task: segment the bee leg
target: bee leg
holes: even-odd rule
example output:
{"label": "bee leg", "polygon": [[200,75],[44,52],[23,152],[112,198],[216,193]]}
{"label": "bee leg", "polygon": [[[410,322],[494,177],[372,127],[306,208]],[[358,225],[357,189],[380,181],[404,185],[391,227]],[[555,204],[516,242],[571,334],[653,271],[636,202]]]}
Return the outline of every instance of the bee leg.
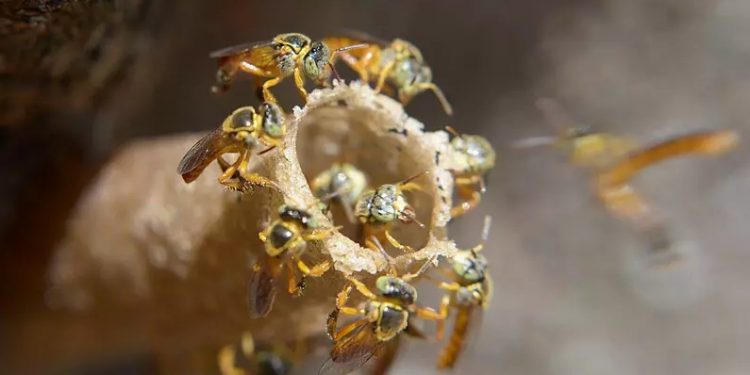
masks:
{"label": "bee leg", "polygon": [[305,286],[304,278],[297,280],[297,275],[291,259],[287,259],[286,263],[288,279],[288,292],[294,296],[298,296],[302,294]]}
{"label": "bee leg", "polygon": [[414,96],[418,93],[426,90],[430,90],[434,93],[444,110],[447,115],[452,115],[453,112],[452,107],[444,95],[442,91],[438,86],[433,83],[429,82],[423,82],[410,86],[407,92],[403,90],[399,92],[399,97],[401,101],[404,105],[408,104]]}
{"label": "bee leg", "polygon": [[224,172],[218,179],[219,183],[223,185],[232,190],[240,191],[244,191],[244,184],[240,181],[239,181],[234,177],[237,172],[237,167],[233,165],[229,165],[224,171]]}
{"label": "bee leg", "polygon": [[367,286],[360,281],[349,276],[347,278],[354,286],[357,290],[359,292],[367,298],[370,299],[374,300],[378,299],[378,296],[367,288]]}
{"label": "bee leg", "polygon": [[485,273],[485,287],[486,291],[484,299],[482,302],[482,308],[486,310],[488,308],[489,304],[493,297],[494,293],[494,283],[492,278],[491,277],[490,273]]}
{"label": "bee leg", "polygon": [[439,314],[444,318],[437,321],[436,330],[436,341],[442,341],[445,331],[445,319],[448,315],[448,310],[450,306],[450,298],[447,294],[442,297],[439,312]]}
{"label": "bee leg", "polygon": [[304,85],[304,78],[303,78],[301,69],[298,66],[294,71],[294,78],[295,84],[300,95],[303,99],[306,103],[307,101],[308,94],[307,92]]}
{"label": "bee leg", "polygon": [[277,104],[278,102],[275,96],[270,92],[270,88],[276,85],[281,82],[282,78],[280,77],[276,77],[268,80],[263,83],[262,86],[263,97],[265,101],[270,102]]}
{"label": "bee leg", "polygon": [[243,373],[235,367],[235,351],[233,345],[228,345],[223,347],[222,347],[217,356],[217,360],[219,369],[221,375],[238,375]]}
{"label": "bee leg", "polygon": [[271,188],[278,190],[280,190],[277,184],[273,181],[267,178],[254,173],[240,172],[242,179],[245,180],[243,184],[243,189],[246,190],[254,186],[258,186],[262,187]]}
{"label": "bee leg", "polygon": [[[444,330],[444,325],[443,323],[447,316],[447,308],[443,309],[443,304],[441,302],[441,308],[440,313],[428,307],[416,307],[416,315],[420,318],[427,320],[437,321],[436,322],[438,326],[438,331],[436,332],[436,336],[438,340],[442,339],[443,333],[439,331]],[[443,298],[443,302],[446,301]]]}
{"label": "bee leg", "polygon": [[607,186],[602,186],[597,189],[597,195],[604,205],[607,210],[614,216],[622,220],[626,220],[637,224],[642,222],[651,220],[653,212],[643,198],[633,189],[631,185],[623,184],[625,185]]}
{"label": "bee leg", "polygon": [[346,52],[339,52],[337,55],[353,70],[359,75],[360,79],[363,83],[369,83],[369,75],[367,71],[366,67],[371,57],[371,53],[359,60],[358,60],[350,54]]}
{"label": "bee leg", "polygon": [[481,191],[474,189],[474,186],[482,181],[481,177],[476,178],[472,177],[470,178],[457,178],[456,183],[459,196],[465,199],[461,204],[451,209],[451,217],[454,218],[461,216],[473,209],[481,202]]}
{"label": "bee leg", "polygon": [[297,265],[300,270],[305,276],[316,277],[320,277],[331,267],[331,263],[327,260],[315,265],[311,268],[303,261],[301,259],[297,261]]}
{"label": "bee leg", "polygon": [[407,245],[403,245],[393,237],[387,229],[385,230],[384,231],[384,235],[386,239],[391,245],[400,250],[404,252],[412,252],[415,250],[414,249]]}
{"label": "bee leg", "polygon": [[379,74],[377,82],[375,89],[375,91],[379,93],[382,89],[385,83],[385,81],[393,68],[396,62],[392,61],[391,61],[383,67]]}
{"label": "bee leg", "polygon": [[303,239],[306,241],[323,240],[329,237],[337,230],[342,227],[330,227],[328,228],[318,230],[314,230],[309,233],[303,235]]}

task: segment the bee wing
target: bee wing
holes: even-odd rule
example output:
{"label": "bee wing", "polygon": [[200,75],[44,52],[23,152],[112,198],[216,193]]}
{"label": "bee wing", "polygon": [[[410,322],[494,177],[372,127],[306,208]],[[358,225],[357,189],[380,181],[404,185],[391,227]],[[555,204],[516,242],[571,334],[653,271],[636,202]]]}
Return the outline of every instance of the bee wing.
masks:
{"label": "bee wing", "polygon": [[341,32],[343,36],[350,38],[358,43],[365,42],[367,43],[380,45],[381,47],[386,46],[390,44],[390,42],[378,37],[369,34],[360,30],[349,29],[345,29]]}
{"label": "bee wing", "polygon": [[321,375],[346,374],[359,368],[369,361],[372,357],[380,355],[385,343],[378,340],[373,331],[368,320],[362,319],[350,324],[358,325],[352,331],[342,338],[337,339],[331,352],[330,357],[322,366],[318,374]]}
{"label": "bee wing", "polygon": [[209,55],[213,58],[225,59],[240,55],[242,55],[242,60],[247,62],[257,67],[265,69],[270,69],[277,68],[276,57],[277,59],[278,53],[275,43],[270,41],[263,42],[247,43],[247,44],[230,47],[215,51]]}
{"label": "bee wing", "polygon": [[275,280],[266,263],[261,262],[254,264],[248,286],[248,301],[251,318],[265,317],[270,312],[276,296]]}
{"label": "bee wing", "polygon": [[234,56],[243,53],[247,52],[251,50],[261,50],[270,47],[272,47],[273,43],[272,41],[257,41],[251,42],[243,43],[219,49],[212,52],[209,55],[210,58],[218,58]]}
{"label": "bee wing", "polygon": [[388,373],[399,353],[400,346],[401,342],[401,337],[402,336],[398,335],[384,345],[384,348],[381,355],[379,355],[372,369],[369,374],[372,375],[384,375]]}
{"label": "bee wing", "polygon": [[221,128],[218,128],[211,131],[198,141],[188,150],[179,163],[177,170],[185,182],[189,183],[195,180],[209,164],[223,153],[235,142],[229,138],[225,137]]}

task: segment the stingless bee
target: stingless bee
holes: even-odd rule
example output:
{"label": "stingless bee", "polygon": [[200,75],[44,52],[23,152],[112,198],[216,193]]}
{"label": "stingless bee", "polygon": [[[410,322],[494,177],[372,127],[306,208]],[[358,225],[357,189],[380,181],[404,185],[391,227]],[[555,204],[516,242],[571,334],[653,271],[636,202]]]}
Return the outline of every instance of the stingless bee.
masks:
{"label": "stingless bee", "polygon": [[353,206],[364,191],[368,184],[366,175],[359,169],[348,163],[334,163],[331,167],[317,175],[312,181],[311,186],[313,193],[317,198],[322,200],[327,199],[334,200],[342,206],[350,222],[355,222],[353,210]]}
{"label": "stingless bee", "polygon": [[[330,268],[331,263],[327,260],[309,267],[301,258],[309,241],[323,240],[329,237],[337,228],[332,227],[322,228],[315,218],[305,210],[284,205],[279,208],[279,217],[275,220],[259,234],[260,240],[264,243],[266,256],[263,260],[254,264],[249,285],[249,304],[252,317],[262,317],[268,314],[272,307],[275,296],[274,280],[284,265],[287,269],[289,294],[297,295],[303,291],[306,277],[320,277]],[[301,279],[297,280],[296,270],[302,273]]]}
{"label": "stingless bee", "polygon": [[457,192],[464,201],[451,209],[451,217],[455,218],[464,214],[477,206],[481,200],[481,196],[485,191],[484,175],[490,171],[495,166],[496,156],[494,149],[486,138],[476,135],[462,135],[452,128],[445,128],[454,136],[450,143],[453,167],[451,167]]}
{"label": "stingless bee", "polygon": [[[452,368],[464,348],[464,344],[472,316],[478,308],[486,311],[492,296],[493,284],[488,271],[488,264],[486,259],[480,252],[483,247],[482,243],[473,248],[459,251],[450,260],[452,282],[440,282],[440,288],[450,292],[441,300],[440,315],[447,317],[451,308],[457,311],[451,335],[447,344],[441,352],[438,360],[437,367],[443,369]],[[483,231],[482,242],[486,241],[489,232],[490,220],[489,215],[485,220],[485,227]],[[437,335],[441,340],[444,332],[444,320],[438,322]]]}
{"label": "stingless bee", "polygon": [[[327,324],[327,332],[334,342],[330,357],[320,370],[320,374],[345,373],[361,367],[372,357],[379,357],[387,351],[387,345],[395,345],[401,332],[424,339],[423,334],[413,326],[412,318],[439,321],[445,318],[431,308],[417,305],[417,290],[409,282],[424,272],[433,260],[429,258],[417,272],[399,276],[392,264],[388,274],[378,277],[375,282],[375,292],[371,291],[364,283],[352,277],[348,277],[349,283],[337,296],[335,309],[329,316]],[[353,286],[367,300],[361,308],[346,306]],[[361,317],[336,331],[339,314]],[[391,259],[374,236],[368,245],[375,244],[391,263]]]}
{"label": "stingless bee", "polygon": [[249,331],[242,334],[240,342],[236,344],[224,346],[218,353],[218,361],[219,369],[222,375],[285,375],[290,374],[293,369],[297,359],[294,353],[283,345],[269,345],[257,342],[253,339],[252,335]]}
{"label": "stingless bee", "polygon": [[734,131],[726,130],[697,132],[676,136],[646,147],[637,147],[635,142],[629,138],[594,132],[587,128],[582,127],[570,129],[562,126],[572,124],[564,110],[552,99],[541,99],[537,104],[549,122],[561,131],[559,137],[542,137],[530,138],[517,143],[516,147],[530,147],[544,145],[557,145],[569,152],[572,164],[587,169],[592,175],[595,194],[612,216],[634,224],[640,230],[647,235],[651,250],[660,251],[669,249],[669,237],[663,220],[655,214],[651,207],[646,201],[632,186],[631,182],[637,173],[662,161],[685,155],[718,155],[732,149],[738,143],[738,136]]}
{"label": "stingless bee", "polygon": [[385,88],[387,83],[389,88],[395,89],[398,97],[403,105],[408,104],[415,96],[424,91],[431,89],[448,115],[452,115],[452,107],[439,87],[432,82],[432,70],[425,61],[419,49],[411,43],[402,39],[395,39],[389,43],[361,33],[355,37],[331,37],[323,39],[324,43],[332,47],[345,46],[358,43],[366,43],[367,47],[349,51],[343,51],[337,55],[358,74],[363,82],[376,82],[375,91],[379,92]]}
{"label": "stingless bee", "polygon": [[537,100],[536,106],[543,114],[548,124],[554,128],[558,134],[553,136],[530,137],[514,143],[515,148],[528,148],[542,146],[554,146],[562,150],[569,158],[570,163],[575,166],[583,168],[592,172],[596,172],[610,166],[638,147],[635,140],[629,137],[619,136],[607,133],[595,131],[591,126],[581,125],[573,120],[556,100],[546,98]]}
{"label": "stingless bee", "polygon": [[271,41],[252,42],[224,48],[211,53],[209,57],[218,59],[219,66],[216,77],[216,84],[213,88],[214,93],[227,90],[237,72],[242,71],[265,81],[257,81],[262,93],[263,100],[276,103],[276,97],[270,92],[270,88],[278,84],[284,79],[293,75],[296,87],[303,99],[307,100],[307,92],[304,86],[305,77],[320,86],[327,84],[332,71],[331,61],[336,54],[356,48],[365,48],[365,44],[342,46],[332,52],[323,41],[312,41],[308,36],[298,33],[286,33],[275,36]]}
{"label": "stingless bee", "polygon": [[[243,191],[252,186],[276,187],[275,183],[265,177],[248,171],[248,163],[254,149],[260,144],[270,147],[260,153],[262,154],[282,145],[286,130],[284,115],[283,111],[275,104],[268,102],[263,102],[257,111],[252,107],[242,107],[236,110],[224,120],[220,127],[210,132],[194,144],[183,157],[178,166],[178,172],[186,183],[190,183],[197,179],[206,167],[216,159],[223,173],[218,179],[220,183],[231,189]],[[223,159],[223,155],[229,153],[235,153],[239,155],[234,163],[229,163]]]}
{"label": "stingless bee", "polygon": [[355,206],[354,214],[364,226],[364,238],[369,238],[374,235],[378,236],[382,235],[391,245],[403,251],[412,251],[410,247],[402,244],[390,234],[389,229],[396,220],[405,223],[415,223],[421,227],[425,226],[416,219],[416,214],[413,208],[408,202],[404,192],[422,189],[413,180],[427,173],[423,172],[395,184],[384,184],[373,190],[368,190],[361,195]]}

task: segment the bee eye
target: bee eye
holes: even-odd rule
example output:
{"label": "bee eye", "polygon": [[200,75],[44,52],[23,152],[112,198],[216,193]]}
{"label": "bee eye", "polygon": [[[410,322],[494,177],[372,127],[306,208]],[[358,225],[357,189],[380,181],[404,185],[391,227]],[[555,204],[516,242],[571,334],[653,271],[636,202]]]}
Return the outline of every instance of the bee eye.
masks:
{"label": "bee eye", "polygon": [[273,138],[280,138],[284,136],[283,119],[283,114],[279,108],[273,104],[265,102],[261,107],[262,116],[263,120],[262,125],[264,132],[269,136]]}
{"label": "bee eye", "polygon": [[242,110],[236,113],[235,113],[232,119],[232,128],[236,128],[253,127],[253,113],[249,110]]}

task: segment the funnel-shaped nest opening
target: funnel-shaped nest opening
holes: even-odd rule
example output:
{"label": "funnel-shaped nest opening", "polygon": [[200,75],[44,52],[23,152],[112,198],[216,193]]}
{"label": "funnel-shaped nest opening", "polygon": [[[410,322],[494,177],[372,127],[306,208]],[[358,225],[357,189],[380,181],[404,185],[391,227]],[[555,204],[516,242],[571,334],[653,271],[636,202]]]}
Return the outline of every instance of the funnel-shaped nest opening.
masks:
{"label": "funnel-shaped nest opening", "polygon": [[[401,124],[389,124],[375,111],[363,108],[350,108],[346,105],[334,105],[309,111],[300,123],[297,138],[297,152],[302,170],[309,181],[328,169],[335,163],[349,163],[363,172],[367,178],[368,189],[385,184],[392,184],[428,171],[433,167],[423,161],[408,146],[408,130],[405,135],[400,129]],[[392,234],[402,243],[416,249],[422,248],[427,244],[432,223],[432,213],[434,208],[432,191],[436,189],[434,179],[430,174],[423,174],[414,180],[423,191],[410,191],[406,193],[409,204],[415,209],[417,219],[426,225],[421,227],[415,223],[394,223],[391,228]],[[335,225],[344,226],[340,232],[356,242],[363,244],[361,225],[359,221],[351,222],[342,206],[337,200],[331,204]]]}

